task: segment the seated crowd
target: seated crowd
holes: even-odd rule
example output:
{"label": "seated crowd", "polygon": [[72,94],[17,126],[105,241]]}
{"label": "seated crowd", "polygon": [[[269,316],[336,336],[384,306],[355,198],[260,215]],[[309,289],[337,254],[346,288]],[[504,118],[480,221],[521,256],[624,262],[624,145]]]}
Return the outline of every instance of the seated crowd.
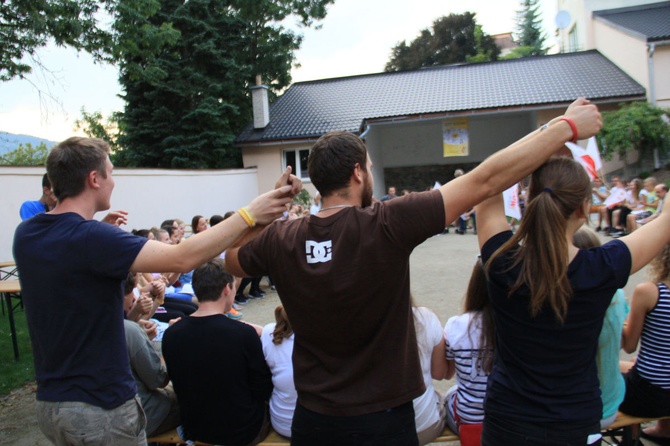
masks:
{"label": "seated crowd", "polygon": [[[293,377],[292,355],[294,334],[285,309],[280,304],[275,310],[275,322],[263,327],[238,320],[243,314],[235,309],[251,300],[264,298],[265,292],[260,287],[260,278],[236,278],[227,273],[219,258],[185,274],[157,273],[129,274],[126,286],[126,334],[131,355],[131,364],[148,420],[147,435],[152,436],[178,427],[183,438],[218,444],[256,444],[266,436],[270,426],[283,437],[290,438],[292,421],[297,398]],[[489,297],[486,269],[479,258],[474,266],[463,304],[464,314],[450,317],[442,329],[438,316],[429,308],[413,306],[413,312],[421,365],[426,391],[414,401],[417,436],[421,445],[427,444],[439,436],[446,426],[459,435],[462,445],[480,445],[485,412],[484,403],[495,354],[494,310]],[[605,312],[598,342],[596,359],[602,406],[600,428],[605,429],[616,419],[618,409],[635,416],[660,417],[670,415],[670,374],[653,359],[670,352],[658,351],[658,339],[664,340],[662,327],[670,321],[663,309],[670,304],[670,292],[664,282],[670,281],[670,244],[654,261],[654,282],[636,287],[630,311],[622,288],[615,291]],[[621,226],[626,234],[649,221],[662,210],[667,187],[651,178],[624,182],[613,176],[612,183],[624,185],[627,200],[607,206],[607,197],[620,192],[605,187],[600,179],[593,181],[589,213],[596,213],[605,224],[604,232],[617,238],[623,235],[613,231]],[[184,225],[178,220],[167,220],[160,228],[132,231],[137,235],[177,244],[184,238]],[[584,224],[574,234],[573,243],[578,249],[589,250],[602,245],[597,233]],[[230,212],[223,216],[194,216],[191,225],[193,235],[201,232],[234,214]],[[670,423],[661,419],[656,426],[641,433],[663,444],[664,438],[670,443]],[[308,215],[299,205],[291,204],[281,219],[290,220]],[[455,378],[456,382],[444,395],[434,389],[433,381]],[[634,362],[618,361],[621,348],[631,354],[636,348],[641,343],[640,357]],[[161,364],[158,351],[153,349],[149,339],[161,341],[166,366]],[[241,291],[248,285],[252,285],[247,296]],[[610,221],[622,222],[610,230]],[[182,319],[189,321],[167,330]],[[656,204],[654,212],[648,211],[649,204]],[[273,290],[272,280],[268,277],[268,285]],[[219,338],[215,344],[206,341]]]}

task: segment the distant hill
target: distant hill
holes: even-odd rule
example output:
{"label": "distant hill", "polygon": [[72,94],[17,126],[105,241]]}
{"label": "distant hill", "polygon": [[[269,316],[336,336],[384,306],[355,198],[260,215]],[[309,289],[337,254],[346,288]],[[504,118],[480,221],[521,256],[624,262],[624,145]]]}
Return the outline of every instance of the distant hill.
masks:
{"label": "distant hill", "polygon": [[0,131],[0,155],[3,155],[8,152],[15,150],[21,144],[25,145],[26,143],[30,143],[31,145],[36,146],[43,142],[49,147],[49,148],[58,143],[49,140],[28,135],[13,134],[11,133]]}

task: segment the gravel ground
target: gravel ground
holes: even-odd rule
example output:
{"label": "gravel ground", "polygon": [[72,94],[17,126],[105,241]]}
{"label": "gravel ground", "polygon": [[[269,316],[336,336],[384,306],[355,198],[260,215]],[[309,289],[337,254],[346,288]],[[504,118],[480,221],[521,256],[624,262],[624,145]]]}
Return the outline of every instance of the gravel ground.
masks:
{"label": "gravel ground", "polygon": [[[459,313],[471,270],[478,252],[476,236],[470,231],[465,235],[454,234],[452,229],[451,233],[434,237],[417,247],[411,257],[411,290],[416,303],[433,309],[443,324],[450,317]],[[16,446],[41,446],[50,444],[42,435],[36,424],[33,408],[35,385],[31,384],[15,391],[0,400],[0,444],[10,444]],[[274,321],[274,309],[279,303],[278,295],[270,290],[264,279],[260,286],[269,293],[263,300],[253,300],[243,307],[244,320],[263,325]],[[625,289],[626,295],[629,300],[635,286],[647,279],[644,270],[631,277]],[[435,382],[436,389],[446,391],[454,381]],[[630,357],[622,354],[622,358]]]}

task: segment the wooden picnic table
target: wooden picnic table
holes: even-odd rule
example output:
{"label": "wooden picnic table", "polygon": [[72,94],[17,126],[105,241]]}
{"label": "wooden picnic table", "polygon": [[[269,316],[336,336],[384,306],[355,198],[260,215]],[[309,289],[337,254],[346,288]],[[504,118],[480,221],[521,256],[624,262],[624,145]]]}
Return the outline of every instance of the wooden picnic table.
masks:
{"label": "wooden picnic table", "polygon": [[17,278],[18,274],[18,271],[16,267],[16,263],[12,260],[10,261],[6,261],[0,262],[0,280],[6,280],[12,278]]}
{"label": "wooden picnic table", "polygon": [[14,352],[15,360],[19,360],[19,354],[18,345],[16,337],[16,330],[13,312],[15,306],[12,305],[11,299],[14,298],[19,300],[16,305],[17,306],[21,305],[21,287],[18,279],[8,279],[6,280],[0,280],[0,299],[6,303],[12,341]]}

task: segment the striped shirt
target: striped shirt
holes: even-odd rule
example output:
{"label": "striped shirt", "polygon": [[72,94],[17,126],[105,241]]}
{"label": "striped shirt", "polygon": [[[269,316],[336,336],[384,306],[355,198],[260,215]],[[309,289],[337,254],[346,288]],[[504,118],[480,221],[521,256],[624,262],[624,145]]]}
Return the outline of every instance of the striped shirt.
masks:
{"label": "striped shirt", "polygon": [[636,365],[636,369],[640,375],[655,385],[666,390],[670,390],[670,289],[660,281],[657,285],[659,289],[659,296],[657,304],[646,316],[641,336],[640,348]]}
{"label": "striped shirt", "polygon": [[478,313],[470,312],[450,318],[445,326],[444,333],[446,344],[446,352],[447,360],[455,360],[457,388],[457,414],[463,424],[478,424],[483,422],[484,416],[483,403],[486,392],[488,376],[481,369],[478,359],[482,352],[479,347],[481,327],[481,320]]}

